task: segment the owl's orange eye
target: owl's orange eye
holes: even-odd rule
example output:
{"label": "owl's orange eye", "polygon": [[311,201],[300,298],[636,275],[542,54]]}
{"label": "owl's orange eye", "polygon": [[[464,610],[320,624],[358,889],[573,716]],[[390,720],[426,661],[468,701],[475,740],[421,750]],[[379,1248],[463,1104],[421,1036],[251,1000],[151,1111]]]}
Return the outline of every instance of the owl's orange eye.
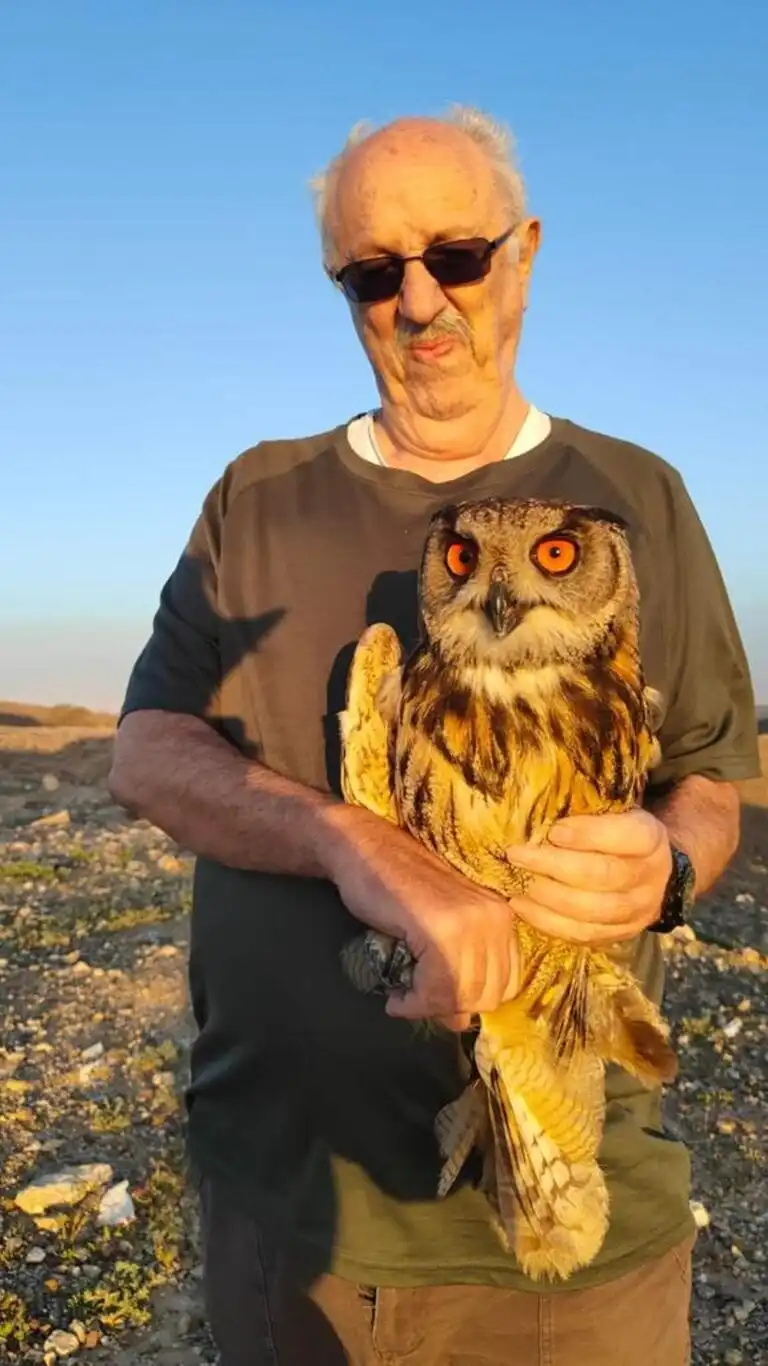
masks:
{"label": "owl's orange eye", "polygon": [[537,567],[549,575],[564,575],[574,568],[579,559],[579,548],[576,542],[567,537],[555,535],[544,537],[537,542],[533,549],[532,558]]}
{"label": "owl's orange eye", "polygon": [[445,557],[445,563],[451,575],[457,579],[465,579],[469,577],[477,565],[478,557],[478,548],[474,541],[456,536],[448,545]]}

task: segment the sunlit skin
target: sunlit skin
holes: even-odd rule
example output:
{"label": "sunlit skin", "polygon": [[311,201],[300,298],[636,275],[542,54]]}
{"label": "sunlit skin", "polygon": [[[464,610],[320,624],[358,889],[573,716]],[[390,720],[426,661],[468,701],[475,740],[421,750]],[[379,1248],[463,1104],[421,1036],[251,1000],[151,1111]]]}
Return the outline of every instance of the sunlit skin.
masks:
{"label": "sunlit skin", "polygon": [[[517,226],[514,237],[495,254],[489,275],[478,283],[444,290],[420,261],[409,261],[399,297],[379,303],[351,306],[354,324],[373,369],[382,403],[375,430],[386,461],[441,482],[503,457],[522,425],[528,406],[515,383],[514,370],[524,310],[540,231],[537,219],[527,219]],[[492,240],[511,227],[511,214],[487,156],[462,130],[426,120],[402,120],[378,132],[350,152],[333,191],[328,211],[336,247],[335,265],[391,252],[406,256],[417,255],[433,242],[481,236]]]}

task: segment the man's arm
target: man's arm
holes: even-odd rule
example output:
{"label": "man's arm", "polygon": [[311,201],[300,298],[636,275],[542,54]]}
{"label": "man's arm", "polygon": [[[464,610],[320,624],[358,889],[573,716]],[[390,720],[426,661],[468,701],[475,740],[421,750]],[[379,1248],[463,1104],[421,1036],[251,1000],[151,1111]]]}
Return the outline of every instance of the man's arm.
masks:
{"label": "man's arm", "polygon": [[201,718],[148,709],[127,714],[119,728],[108,786],[117,803],[153,823],[194,853],[235,868],[266,873],[324,878],[334,883],[344,904],[362,923],[406,941],[419,964],[424,1013],[460,1030],[468,1026],[472,1012],[494,1008],[518,989],[517,949],[510,909],[505,899],[470,882],[404,832],[376,815],[286,779],[240,755]]}
{"label": "man's arm", "polygon": [[740,833],[740,799],[736,788],[731,782],[715,782],[696,774],[682,779],[666,796],[651,801],[650,810],[664,826],[669,840],[686,853],[692,861],[696,877],[696,897],[706,893],[721,876],[737,849]]}
{"label": "man's arm", "polygon": [[328,832],[323,829],[322,813],[334,802],[332,798],[289,780],[244,757],[199,717],[156,710],[130,712],[123,720],[117,734],[108,786],[117,803],[165,831],[184,848],[233,868],[320,878],[326,875],[325,854]]}

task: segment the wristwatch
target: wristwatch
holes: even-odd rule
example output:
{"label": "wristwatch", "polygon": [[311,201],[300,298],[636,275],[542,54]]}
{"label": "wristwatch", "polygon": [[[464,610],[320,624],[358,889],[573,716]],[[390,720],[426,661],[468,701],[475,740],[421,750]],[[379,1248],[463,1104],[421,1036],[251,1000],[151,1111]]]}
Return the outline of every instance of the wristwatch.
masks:
{"label": "wristwatch", "polygon": [[666,934],[686,923],[687,916],[693,904],[695,896],[695,872],[689,855],[672,844],[672,868],[663,899],[659,918],[647,928],[652,932]]}

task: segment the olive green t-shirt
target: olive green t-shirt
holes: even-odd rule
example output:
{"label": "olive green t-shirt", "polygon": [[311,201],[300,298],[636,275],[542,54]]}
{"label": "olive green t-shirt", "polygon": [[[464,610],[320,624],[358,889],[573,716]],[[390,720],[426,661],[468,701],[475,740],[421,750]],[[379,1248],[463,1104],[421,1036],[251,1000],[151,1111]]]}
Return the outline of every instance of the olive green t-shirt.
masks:
{"label": "olive green t-shirt", "polygon": [[[436,486],[416,475],[371,465],[352,452],[344,427],[309,439],[262,443],[233,461],[210,492],[182,557],[163,588],[151,637],[133,670],[123,710],[162,709],[206,718],[241,751],[285,776],[323,790],[339,791],[338,714],[353,646],[367,623],[386,620],[409,648],[417,637],[417,571],[429,517],[443,503],[490,496],[558,498],[610,508],[628,520],[641,593],[642,647],[647,681],[666,698],[662,763],[652,780],[656,791],[692,774],[733,781],[758,773],[755,714],[747,664],[724,586],[706,535],[677,471],[649,452],[555,419],[546,441],[517,457]],[[200,858],[196,870],[190,969],[191,994],[199,1033],[192,1055],[188,1105],[190,1152],[198,1170],[226,1181],[255,1216],[279,1222],[315,1266],[370,1285],[478,1282],[534,1289],[495,1239],[484,1198],[467,1178],[444,1202],[434,1199],[439,1164],[432,1126],[438,1109],[462,1090],[467,1039],[418,1030],[385,1014],[381,1000],[360,995],[345,981],[339,963],[341,945],[358,928],[329,882],[232,870]],[[664,1129],[658,1096],[612,1068],[602,1158],[611,1197],[611,1229],[594,1264],[568,1281],[570,1289],[606,1280],[667,1249],[690,1231],[688,1154]],[[658,940],[648,933],[637,944],[635,966],[649,995],[660,1001],[664,974]]]}

